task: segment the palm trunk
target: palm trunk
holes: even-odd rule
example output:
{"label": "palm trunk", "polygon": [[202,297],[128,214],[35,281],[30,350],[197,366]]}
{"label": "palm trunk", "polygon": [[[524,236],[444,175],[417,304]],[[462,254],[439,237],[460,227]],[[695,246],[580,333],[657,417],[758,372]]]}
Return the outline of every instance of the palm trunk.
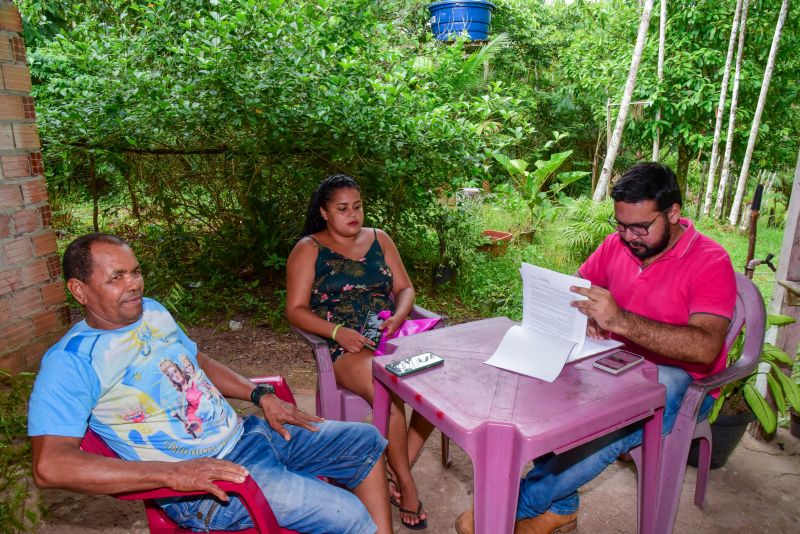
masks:
{"label": "palm trunk", "polygon": [[720,97],[715,118],[715,129],[704,203],[703,204],[703,216],[708,215],[711,207],[714,185],[714,179],[716,174],[718,157],[718,147],[720,139],[722,123],[722,119],[727,93],[728,84],[734,48],[738,31],[742,4],[742,0],[737,0],[735,8],[732,26],[721,87]]}
{"label": "palm trunk", "polygon": [[615,127],[606,156],[601,175],[593,196],[594,201],[601,201],[605,198],[617,153],[619,149],[632,95],[634,89],[639,66],[647,35],[653,4],[653,0],[645,0],[638,30],[637,39],[632,57],[629,73],[619,110]]}
{"label": "palm trunk", "polygon": [[[667,0],[661,0],[660,5],[659,36],[659,45],[657,69],[658,90],[661,91],[661,87],[663,80],[665,45],[665,38],[667,11]],[[652,154],[652,161],[658,161],[660,149],[660,128],[658,123],[661,119],[662,106],[658,106],[656,111],[655,122],[656,120]]]}
{"label": "palm trunk", "polygon": [[749,0],[743,0],[741,11],[737,55],[733,87],[732,92],[725,152],[723,159],[723,164],[719,182],[714,212],[714,219],[721,219],[723,208],[726,198],[725,192],[727,187],[727,181],[729,176],[732,150],[738,102],[738,92],[740,83],[741,67],[743,59],[744,47]]}
{"label": "palm trunk", "polygon": [[778,20],[776,26],[758,101],[742,166],[739,174],[739,178],[729,220],[730,224],[735,224],[738,219],[739,212],[745,188],[761,118],[765,104],[766,98],[775,64],[775,61],[783,27],[787,16],[789,5],[789,0],[783,0]]}

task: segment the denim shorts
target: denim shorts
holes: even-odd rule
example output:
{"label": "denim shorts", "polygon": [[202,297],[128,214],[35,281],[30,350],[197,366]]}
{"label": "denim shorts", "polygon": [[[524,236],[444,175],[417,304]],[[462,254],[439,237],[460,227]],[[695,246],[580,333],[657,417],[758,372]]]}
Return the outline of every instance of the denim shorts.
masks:
{"label": "denim shorts", "polygon": [[[262,490],[281,527],[303,532],[326,533],[374,533],[377,529],[366,509],[358,498],[348,490],[319,480],[318,476],[327,477],[341,486],[351,489],[359,485],[372,469],[384,450],[386,443],[374,426],[362,423],[327,421],[319,424],[319,432],[313,432],[291,425],[285,425],[292,437],[288,442],[259,417],[249,416],[244,422],[243,436],[232,450],[223,459],[245,466]],[[212,497],[188,497],[172,499],[162,499],[159,503],[169,517],[183,528],[187,528],[200,532],[211,530],[240,530],[253,527],[252,521],[245,507],[236,496],[230,495],[229,503],[225,503]]]}

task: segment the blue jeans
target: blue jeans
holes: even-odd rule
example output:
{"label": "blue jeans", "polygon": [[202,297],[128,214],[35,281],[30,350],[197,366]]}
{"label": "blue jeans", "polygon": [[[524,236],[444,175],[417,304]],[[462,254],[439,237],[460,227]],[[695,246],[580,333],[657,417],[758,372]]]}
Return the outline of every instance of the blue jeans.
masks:
{"label": "blue jeans", "polygon": [[[327,421],[319,424],[319,432],[313,432],[291,425],[285,425],[292,437],[288,442],[262,419],[255,416],[245,418],[243,435],[232,451],[227,454],[224,459],[246,467],[263,492],[280,526],[301,532],[328,533],[374,533],[377,528],[361,501],[349,491],[321,481],[316,476],[325,476],[350,489],[359,485],[372,469],[384,450],[386,443],[374,426],[362,423]],[[210,530],[240,530],[253,527],[252,519],[238,497],[231,495],[228,504],[211,497],[189,497],[161,500],[160,504],[169,517],[182,527],[202,532]]]}
{"label": "blue jeans", "polygon": [[[627,427],[559,455],[550,454],[536,460],[533,467],[523,479],[520,486],[516,520],[535,517],[547,511],[561,515],[576,513],[579,505],[578,489],[596,477],[621,454],[641,444],[643,432],[640,424],[633,428]],[[666,401],[663,416],[662,432],[664,436],[672,430],[684,395],[693,378],[679,367],[658,365],[658,382],[666,386]],[[698,420],[705,418],[713,405],[714,399],[708,395],[701,405]]]}

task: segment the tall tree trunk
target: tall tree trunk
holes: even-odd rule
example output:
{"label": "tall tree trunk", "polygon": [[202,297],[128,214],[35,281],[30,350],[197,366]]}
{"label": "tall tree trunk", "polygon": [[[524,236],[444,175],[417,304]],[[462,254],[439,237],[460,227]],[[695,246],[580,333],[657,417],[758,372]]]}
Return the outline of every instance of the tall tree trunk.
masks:
{"label": "tall tree trunk", "polygon": [[132,177],[133,171],[131,162],[133,157],[129,154],[124,154],[124,161],[122,167],[122,173],[127,187],[131,202],[132,214],[141,226],[141,217],[139,209],[138,198],[132,182]]}
{"label": "tall tree trunk", "polygon": [[789,0],[783,0],[774,34],[757,105],[743,162],[740,170],[736,193],[732,207],[729,220],[730,224],[735,224],[738,219],[739,213],[748,175],[761,118],[765,104],[766,98],[775,64],[775,61],[783,27],[786,19],[789,7]]}
{"label": "tall tree trunk", "polygon": [[678,182],[679,190],[684,191],[689,167],[691,160],[691,155],[688,146],[681,140],[678,144],[677,178]]}
{"label": "tall tree trunk", "polygon": [[92,215],[93,228],[94,232],[99,232],[99,199],[98,186],[96,176],[96,169],[95,154],[91,151],[89,151],[89,166],[90,192],[92,199],[93,208]]}
{"label": "tall tree trunk", "polygon": [[706,164],[705,161],[702,165],[702,168],[700,178],[700,183],[698,188],[696,205],[695,208],[695,214],[694,216],[695,220],[699,219],[703,202],[703,193],[705,189],[706,171]]}
{"label": "tall tree trunk", "polygon": [[[659,40],[659,44],[657,70],[657,86],[660,93],[663,80],[665,45],[665,38],[667,11],[667,0],[660,0]],[[660,127],[658,123],[661,119],[662,110],[660,104],[657,109],[655,118],[656,124],[653,143],[652,160],[659,161],[660,143]]]}
{"label": "tall tree trunk", "polygon": [[720,96],[715,118],[715,128],[709,170],[705,195],[705,199],[703,205],[703,216],[708,215],[711,207],[714,187],[714,179],[716,174],[718,158],[718,147],[720,139],[723,113],[726,99],[731,66],[736,38],[738,31],[742,4],[742,0],[737,0],[732,25],[721,86]]}
{"label": "tall tree trunk", "polygon": [[639,66],[648,30],[653,4],[653,0],[645,0],[634,50],[628,76],[619,110],[615,127],[609,146],[599,181],[593,195],[593,201],[603,201],[613,170],[614,163],[619,148],[635,84]]}
{"label": "tall tree trunk", "polygon": [[730,170],[732,148],[734,137],[736,118],[736,114],[738,103],[738,92],[740,83],[741,67],[743,59],[746,25],[749,4],[749,0],[743,0],[740,18],[740,24],[734,80],[732,91],[725,151],[714,210],[714,218],[718,220],[721,217],[726,198],[725,193]]}

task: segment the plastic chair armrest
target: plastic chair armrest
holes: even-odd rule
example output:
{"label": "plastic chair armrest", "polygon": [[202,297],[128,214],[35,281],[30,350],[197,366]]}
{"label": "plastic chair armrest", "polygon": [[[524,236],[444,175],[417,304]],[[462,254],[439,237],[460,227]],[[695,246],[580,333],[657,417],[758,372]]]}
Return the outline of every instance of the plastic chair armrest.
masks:
{"label": "plastic chair armrest", "polygon": [[[208,495],[208,492],[202,491],[178,491],[165,487],[155,489],[115,494],[113,496],[121,500],[146,500],[176,497],[197,496]],[[215,481],[214,483],[227,493],[231,493],[239,495],[243,497],[251,498],[251,494],[259,494],[263,500],[263,496],[256,482],[249,476],[241,483],[237,483],[226,481]]]}
{"label": "plastic chair armrest", "polygon": [[273,386],[275,390],[275,395],[283,401],[296,405],[297,404],[294,396],[288,384],[283,376],[276,375],[274,376],[253,377],[249,379],[256,384],[269,384]]}
{"label": "plastic chair armrest", "polygon": [[317,335],[307,331],[295,326],[291,326],[292,330],[299,335],[302,340],[312,347],[312,349],[316,350],[323,347],[327,348],[327,344],[323,338]]}
{"label": "plastic chair armrest", "polygon": [[410,319],[442,319],[441,316],[422,307],[415,304],[410,314]]}

